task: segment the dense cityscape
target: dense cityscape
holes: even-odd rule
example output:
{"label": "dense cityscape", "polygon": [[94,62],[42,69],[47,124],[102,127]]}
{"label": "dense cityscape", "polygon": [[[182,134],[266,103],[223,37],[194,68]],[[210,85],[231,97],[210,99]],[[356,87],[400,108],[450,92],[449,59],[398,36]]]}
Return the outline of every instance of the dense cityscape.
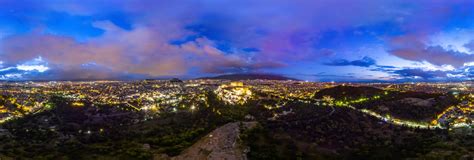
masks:
{"label": "dense cityscape", "polygon": [[[296,156],[303,158],[346,158],[367,154],[350,145],[365,137],[359,133],[369,134],[369,131],[344,129],[353,139],[336,140],[310,135],[313,127],[323,124],[328,125],[336,122],[324,122],[328,120],[337,120],[343,114],[351,114],[353,120],[358,122],[337,122],[336,125],[349,125],[359,123],[373,127],[380,132],[395,132],[393,130],[409,130],[411,134],[422,136],[431,132],[436,132],[442,141],[459,138],[468,138],[472,136],[474,113],[474,87],[472,82],[434,83],[356,83],[310,82],[287,80],[243,80],[239,81],[207,79],[189,80],[183,81],[175,78],[170,80],[110,81],[95,81],[5,82],[1,84],[0,116],[0,135],[2,143],[0,155],[4,158],[13,157],[53,159],[68,157],[79,151],[84,159],[114,157],[146,159],[157,158],[187,159],[182,155],[194,147],[193,142],[197,143],[214,129],[218,130],[219,126],[235,122],[256,123],[253,127],[239,132],[238,143],[246,149],[236,153],[215,152],[217,157],[235,156],[242,153],[250,158],[265,159],[273,156],[285,159]],[[294,136],[291,143],[307,143],[315,148],[295,148],[297,152],[282,153],[282,155],[274,155],[265,151],[270,142],[246,141],[243,135],[269,137],[284,144],[287,140],[272,134],[267,135],[275,126],[279,126],[275,132]],[[441,152],[439,146],[432,146],[431,150],[395,155],[399,150],[390,150],[365,157],[370,159],[374,156],[392,156],[400,158],[428,158],[436,152],[459,158],[472,158],[472,139],[454,149]],[[95,148],[101,145],[104,151],[114,147],[125,151],[121,153],[104,153]],[[194,120],[188,121],[180,123],[167,121],[184,116]],[[332,134],[333,131],[316,129],[321,135]],[[301,123],[316,123],[303,128],[296,128]],[[362,141],[362,146],[371,147],[376,144]],[[389,148],[396,144],[387,143],[380,146]],[[131,144],[119,144],[124,140],[129,140]],[[64,147],[77,147],[69,150],[60,150]],[[174,129],[167,128],[176,125],[181,126]],[[171,131],[159,133],[164,128]],[[424,139],[433,137],[419,137],[424,141],[430,141]],[[308,153],[320,153],[316,157]],[[202,156],[202,152],[191,156]],[[234,146],[226,146],[232,149],[239,148]],[[166,127],[157,124],[167,123]],[[306,138],[313,139],[305,142]]]}

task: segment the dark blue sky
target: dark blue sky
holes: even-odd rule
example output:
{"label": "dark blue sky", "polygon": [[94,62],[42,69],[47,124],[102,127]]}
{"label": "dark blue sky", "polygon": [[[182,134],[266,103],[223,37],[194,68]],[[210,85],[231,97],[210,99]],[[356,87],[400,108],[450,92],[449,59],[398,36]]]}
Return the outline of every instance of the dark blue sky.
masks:
{"label": "dark blue sky", "polygon": [[174,77],[191,78],[232,73],[274,73],[305,80],[318,81],[364,81],[373,80],[396,81],[426,81],[469,80],[474,74],[474,1],[469,0],[441,1],[424,0],[416,1],[345,0],[319,1],[241,0],[237,1],[221,0],[128,1],[105,0],[101,1],[83,0],[79,1],[45,0],[0,0],[0,79],[8,80],[109,79],[133,79],[163,77]]}

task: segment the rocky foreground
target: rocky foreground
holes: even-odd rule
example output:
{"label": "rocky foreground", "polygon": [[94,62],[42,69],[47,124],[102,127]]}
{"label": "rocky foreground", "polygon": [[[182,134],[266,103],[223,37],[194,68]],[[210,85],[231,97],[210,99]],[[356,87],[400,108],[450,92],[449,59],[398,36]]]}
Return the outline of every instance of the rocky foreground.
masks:
{"label": "rocky foreground", "polygon": [[154,159],[161,160],[167,159],[176,160],[187,160],[191,159],[196,160],[242,160],[246,159],[246,146],[242,146],[238,141],[239,140],[239,136],[242,130],[250,129],[256,126],[258,122],[232,122],[234,123],[229,123],[216,129],[201,139],[193,145],[187,149],[183,151],[180,155],[173,157],[169,157],[165,155],[156,155]]}

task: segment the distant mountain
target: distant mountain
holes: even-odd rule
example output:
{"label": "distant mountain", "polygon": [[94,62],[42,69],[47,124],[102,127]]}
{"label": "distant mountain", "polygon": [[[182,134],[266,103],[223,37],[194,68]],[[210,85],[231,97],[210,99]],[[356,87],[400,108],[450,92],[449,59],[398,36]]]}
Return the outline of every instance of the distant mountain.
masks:
{"label": "distant mountain", "polygon": [[197,78],[200,79],[214,79],[233,80],[259,80],[257,79],[266,80],[293,80],[298,81],[298,79],[291,78],[279,75],[271,74],[261,74],[253,73],[251,74],[233,74],[221,75],[213,77],[207,77]]}
{"label": "distant mountain", "polygon": [[170,81],[170,82],[175,83],[183,83],[183,81],[177,78],[172,78]]}

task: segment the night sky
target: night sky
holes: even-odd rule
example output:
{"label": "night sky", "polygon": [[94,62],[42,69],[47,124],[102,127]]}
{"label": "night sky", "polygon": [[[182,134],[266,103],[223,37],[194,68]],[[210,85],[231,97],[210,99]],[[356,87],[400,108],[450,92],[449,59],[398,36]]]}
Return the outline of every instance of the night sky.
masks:
{"label": "night sky", "polygon": [[124,80],[150,78],[177,77],[186,79],[207,76],[236,73],[265,73],[278,74],[303,80],[318,81],[385,81],[392,82],[415,81],[443,81],[468,80],[474,76],[474,1],[470,0],[409,0],[405,1],[397,0],[307,0],[232,0],[117,0],[103,1],[81,0],[77,1],[49,0],[0,0],[0,80],[75,80],[116,79]]}

